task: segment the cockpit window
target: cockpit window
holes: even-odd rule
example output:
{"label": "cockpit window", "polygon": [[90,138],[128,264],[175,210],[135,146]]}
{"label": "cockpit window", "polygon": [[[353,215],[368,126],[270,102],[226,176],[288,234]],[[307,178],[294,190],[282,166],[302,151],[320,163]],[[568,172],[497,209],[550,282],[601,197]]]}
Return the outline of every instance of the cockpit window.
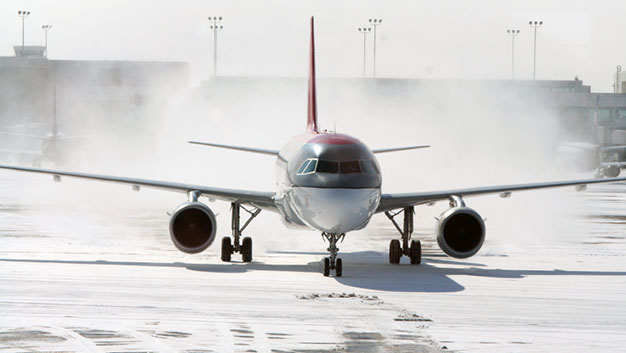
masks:
{"label": "cockpit window", "polygon": [[338,166],[338,162],[326,160],[319,160],[318,163],[317,173],[338,173],[339,169]]}
{"label": "cockpit window", "polygon": [[308,160],[304,161],[300,167],[297,172],[298,175],[302,175],[311,174],[315,172],[317,164],[317,159],[306,159]]}
{"label": "cockpit window", "polygon": [[359,161],[360,163],[361,171],[367,174],[376,174],[374,168],[372,168],[372,164],[374,164],[368,161],[363,160]]}
{"label": "cockpit window", "polygon": [[303,162],[297,172],[297,175],[306,175],[316,173],[343,174],[351,174],[362,173],[374,175],[379,174],[378,170],[374,162],[365,160],[349,161],[340,161],[342,162],[312,158],[309,158]]}
{"label": "cockpit window", "polygon": [[307,160],[305,160],[300,167],[297,172],[298,175],[302,174],[310,162],[311,160],[309,159]]}
{"label": "cockpit window", "polygon": [[359,161],[344,161],[339,163],[340,174],[344,174],[359,173],[361,172]]}
{"label": "cockpit window", "polygon": [[315,172],[316,170],[317,165],[318,161],[317,159],[311,159],[308,165],[302,174],[310,174]]}

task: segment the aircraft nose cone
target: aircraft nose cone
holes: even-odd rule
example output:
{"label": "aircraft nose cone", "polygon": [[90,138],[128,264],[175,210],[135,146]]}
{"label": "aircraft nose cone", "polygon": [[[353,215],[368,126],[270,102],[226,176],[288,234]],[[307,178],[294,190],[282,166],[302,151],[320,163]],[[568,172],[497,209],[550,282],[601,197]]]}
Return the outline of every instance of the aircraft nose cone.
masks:
{"label": "aircraft nose cone", "polygon": [[327,188],[317,188],[299,187],[293,189],[292,199],[297,212],[305,223],[314,228],[327,233],[344,233],[365,227],[378,206],[380,199],[380,189],[375,188],[359,189]]}

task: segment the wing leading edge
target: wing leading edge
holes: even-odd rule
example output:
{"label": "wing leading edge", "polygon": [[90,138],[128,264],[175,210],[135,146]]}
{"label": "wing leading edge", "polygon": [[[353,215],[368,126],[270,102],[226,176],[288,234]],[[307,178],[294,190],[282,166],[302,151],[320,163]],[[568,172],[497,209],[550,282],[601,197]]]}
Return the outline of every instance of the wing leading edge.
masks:
{"label": "wing leading edge", "polygon": [[253,205],[260,208],[273,211],[277,210],[274,201],[275,192],[264,192],[244,190],[228,189],[198,185],[155,180],[86,173],[62,171],[58,170],[33,168],[4,165],[0,165],[0,169],[4,169],[52,175],[57,179],[64,176],[68,177],[126,184],[132,185],[134,189],[141,187],[145,187],[185,193],[195,191],[199,191],[206,197],[232,202],[236,202]]}
{"label": "wing leading edge", "polygon": [[188,143],[193,144],[214,147],[228,149],[254,153],[278,156],[280,151],[276,150],[239,146],[231,145],[218,144],[206,142],[194,141],[188,141]]}
{"label": "wing leading edge", "polygon": [[381,201],[376,213],[395,209],[445,200],[453,196],[467,197],[468,196],[477,196],[491,194],[505,194],[501,196],[507,196],[510,192],[570,186],[584,186],[588,184],[607,183],[626,181],[626,176],[619,178],[593,179],[582,179],[566,181],[559,181],[535,183],[505,185],[455,189],[439,191],[409,193],[387,194],[381,195]]}
{"label": "wing leading edge", "polygon": [[419,145],[417,146],[412,146],[400,147],[390,148],[372,149],[372,152],[375,154],[387,153],[392,152],[403,151],[416,149],[420,149],[432,147],[429,145]]}

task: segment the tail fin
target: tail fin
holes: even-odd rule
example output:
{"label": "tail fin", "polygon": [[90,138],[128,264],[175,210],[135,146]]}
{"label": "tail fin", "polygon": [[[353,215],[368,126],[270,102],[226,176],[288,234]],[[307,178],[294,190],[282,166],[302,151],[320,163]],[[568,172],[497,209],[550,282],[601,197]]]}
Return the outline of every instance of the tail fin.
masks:
{"label": "tail fin", "polygon": [[309,70],[308,93],[308,108],[307,127],[307,131],[315,133],[319,132],[318,128],[317,119],[316,91],[315,57],[314,29],[314,19],[315,18],[311,17],[310,48],[310,65]]}
{"label": "tail fin", "polygon": [[593,144],[598,145],[600,141],[599,132],[599,123],[598,118],[599,103],[600,97],[598,94],[596,101],[594,117],[592,129],[591,142]]}
{"label": "tail fin", "polygon": [[54,86],[53,91],[53,111],[51,131],[53,137],[56,137],[58,132],[57,122],[57,118],[56,113],[57,115],[56,102],[56,86]]}

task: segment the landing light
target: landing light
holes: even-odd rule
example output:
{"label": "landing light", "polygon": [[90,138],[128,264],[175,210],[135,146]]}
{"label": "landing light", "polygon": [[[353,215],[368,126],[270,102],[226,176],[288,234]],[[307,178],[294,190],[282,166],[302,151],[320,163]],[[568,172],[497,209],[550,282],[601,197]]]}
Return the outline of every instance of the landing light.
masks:
{"label": "landing light", "polygon": [[57,174],[53,175],[53,181],[56,182],[61,182],[61,176],[59,175],[55,175]]}
{"label": "landing light", "polygon": [[498,195],[502,198],[509,198],[511,196],[511,192],[504,192],[502,193],[501,193]]}
{"label": "landing light", "polygon": [[583,185],[576,185],[575,190],[580,192],[581,191],[585,191],[587,189],[587,185],[585,184],[581,184]]}

